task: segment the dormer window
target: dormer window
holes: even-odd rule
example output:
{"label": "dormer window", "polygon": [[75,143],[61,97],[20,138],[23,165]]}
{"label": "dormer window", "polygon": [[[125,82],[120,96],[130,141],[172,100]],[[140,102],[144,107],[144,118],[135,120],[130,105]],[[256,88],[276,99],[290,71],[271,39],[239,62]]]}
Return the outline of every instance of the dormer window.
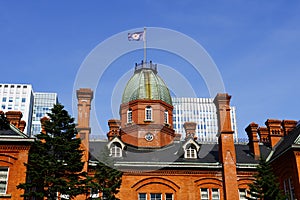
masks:
{"label": "dormer window", "polygon": [[110,155],[113,157],[122,157],[122,149],[120,144],[116,142],[115,142],[111,145],[110,150]]}
{"label": "dormer window", "polygon": [[151,106],[147,106],[145,110],[145,120],[147,121],[151,121],[152,119],[152,107]]}
{"label": "dormer window", "polygon": [[192,144],[187,148],[185,149],[185,153],[184,157],[187,158],[197,158],[197,154],[196,147]]}
{"label": "dormer window", "polygon": [[127,114],[127,123],[132,123],[132,109],[130,109],[132,108],[128,109]]}
{"label": "dormer window", "polygon": [[107,149],[108,148],[110,152],[109,156],[113,157],[118,158],[123,156],[123,152],[125,147],[125,145],[118,137],[114,137],[107,145]]}
{"label": "dormer window", "polygon": [[164,123],[167,124],[169,123],[168,116],[168,111],[166,109],[164,112]]}

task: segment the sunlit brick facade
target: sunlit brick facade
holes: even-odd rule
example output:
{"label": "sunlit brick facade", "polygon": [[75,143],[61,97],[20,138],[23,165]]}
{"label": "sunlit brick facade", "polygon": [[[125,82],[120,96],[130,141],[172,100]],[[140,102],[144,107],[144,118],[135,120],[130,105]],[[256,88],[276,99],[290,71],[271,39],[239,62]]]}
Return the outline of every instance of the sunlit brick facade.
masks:
{"label": "sunlit brick facade", "polygon": [[[24,183],[26,180],[26,168],[24,164],[28,162],[28,154],[33,140],[23,133],[25,126],[26,122],[21,120],[23,114],[19,111],[9,111],[5,113],[5,114],[10,123],[8,126],[7,126],[1,122],[0,129],[0,198],[7,200],[15,199],[13,200],[24,199],[19,196],[24,192],[22,190],[18,190],[16,186],[21,183]],[[0,110],[1,121],[4,113]]]}
{"label": "sunlit brick facade", "polygon": [[[173,105],[161,99],[152,98],[160,92],[153,95],[140,97],[138,93],[133,92],[135,96],[131,99],[125,95],[129,102],[123,101],[120,107],[120,119],[112,119],[108,121],[109,128],[108,141],[89,141],[89,169],[93,167],[93,163],[97,162],[97,154],[106,146],[110,148],[110,155],[114,161],[115,168],[124,171],[120,191],[117,196],[121,199],[146,200],[172,200],[193,199],[234,200],[245,199],[248,194],[249,184],[253,182],[259,158],[262,157],[269,160],[274,168],[274,172],[278,175],[281,186],[292,199],[300,199],[299,185],[300,159],[299,155],[300,139],[297,139],[300,131],[295,122],[291,120],[282,121],[278,120],[267,120],[266,127],[260,127],[253,122],[245,129],[249,137],[249,144],[239,144],[234,142],[234,132],[232,125],[230,100],[231,96],[227,94],[218,94],[213,101],[216,108],[218,131],[218,143],[212,144],[202,143],[196,140],[196,124],[186,123],[185,128],[186,133],[182,141],[180,134],[170,131],[174,129],[170,123]],[[145,86],[144,91],[138,91],[143,95],[152,90],[150,86],[134,80]],[[153,70],[147,66],[141,66],[136,73],[140,73],[144,70]],[[142,79],[146,84],[152,81],[146,79],[154,75],[152,74]],[[79,115],[88,112],[79,108]],[[132,91],[137,91],[130,82]],[[150,119],[149,110],[150,106],[152,110]],[[155,67],[154,77],[158,71]],[[79,89],[78,93],[86,89]],[[164,110],[168,113],[164,116]],[[79,127],[83,128],[79,122]],[[85,129],[90,128],[86,125]]]}

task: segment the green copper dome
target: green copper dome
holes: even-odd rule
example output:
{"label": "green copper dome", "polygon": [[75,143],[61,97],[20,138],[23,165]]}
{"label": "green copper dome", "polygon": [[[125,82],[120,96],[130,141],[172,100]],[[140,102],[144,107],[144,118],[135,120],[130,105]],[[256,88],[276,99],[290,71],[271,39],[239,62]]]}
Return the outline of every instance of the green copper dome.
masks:
{"label": "green copper dome", "polygon": [[122,103],[127,103],[133,100],[141,99],[152,100],[161,100],[171,105],[172,105],[172,102],[169,90],[166,85],[162,79],[162,78],[157,75],[157,65],[152,64],[152,62],[148,63],[143,63],[139,65],[136,65],[134,74],[128,82],[125,88],[122,99]]}

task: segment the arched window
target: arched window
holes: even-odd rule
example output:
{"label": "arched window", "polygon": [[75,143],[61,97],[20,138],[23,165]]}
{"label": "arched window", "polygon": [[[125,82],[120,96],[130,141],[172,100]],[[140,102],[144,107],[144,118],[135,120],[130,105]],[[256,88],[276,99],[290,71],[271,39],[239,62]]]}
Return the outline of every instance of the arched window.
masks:
{"label": "arched window", "polygon": [[168,116],[168,111],[166,109],[164,112],[164,123],[167,124],[169,123]]}
{"label": "arched window", "polygon": [[110,155],[113,157],[122,157],[122,149],[120,144],[115,142],[115,143],[112,144],[110,148]]}
{"label": "arched window", "polygon": [[185,156],[183,157],[188,158],[197,158],[197,153],[196,149],[194,145],[190,145],[185,151]]}
{"label": "arched window", "polygon": [[152,119],[152,107],[151,106],[147,106],[145,110],[145,120],[147,120],[151,121]]}
{"label": "arched window", "polygon": [[128,109],[127,114],[127,123],[132,123],[132,109],[130,109],[132,108]]}

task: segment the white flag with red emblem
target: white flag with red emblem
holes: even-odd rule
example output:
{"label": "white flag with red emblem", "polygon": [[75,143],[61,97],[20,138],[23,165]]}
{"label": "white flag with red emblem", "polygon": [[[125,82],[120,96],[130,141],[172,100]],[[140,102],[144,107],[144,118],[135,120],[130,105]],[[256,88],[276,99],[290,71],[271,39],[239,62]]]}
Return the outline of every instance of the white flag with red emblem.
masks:
{"label": "white flag with red emblem", "polygon": [[140,32],[128,33],[128,40],[131,41],[144,41],[144,31]]}

